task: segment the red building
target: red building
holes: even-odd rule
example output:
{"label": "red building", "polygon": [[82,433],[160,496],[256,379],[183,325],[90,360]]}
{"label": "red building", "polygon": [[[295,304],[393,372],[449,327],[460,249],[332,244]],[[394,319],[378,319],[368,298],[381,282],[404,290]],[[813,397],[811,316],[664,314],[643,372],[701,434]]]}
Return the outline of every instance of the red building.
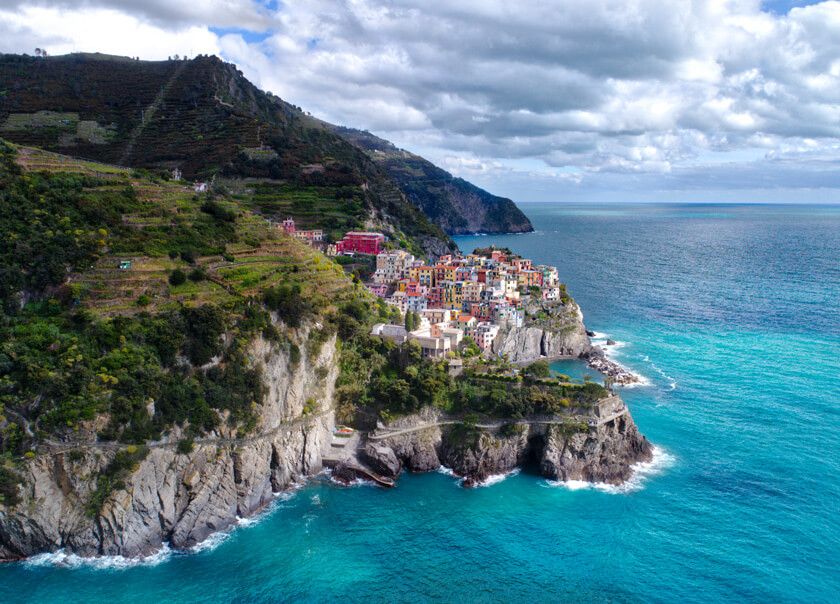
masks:
{"label": "red building", "polygon": [[434,309],[443,307],[443,288],[439,287],[433,287],[429,289],[427,296],[428,303],[427,304],[427,308]]}
{"label": "red building", "polygon": [[348,232],[341,241],[336,243],[336,251],[340,254],[350,252],[375,255],[381,252],[381,247],[385,240],[385,236],[381,233],[369,232]]}

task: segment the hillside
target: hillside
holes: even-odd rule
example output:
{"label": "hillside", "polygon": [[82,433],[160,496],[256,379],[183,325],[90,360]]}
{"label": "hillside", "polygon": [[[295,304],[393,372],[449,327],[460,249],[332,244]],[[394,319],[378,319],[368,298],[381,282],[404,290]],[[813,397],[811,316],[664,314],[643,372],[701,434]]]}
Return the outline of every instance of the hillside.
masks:
{"label": "hillside", "polygon": [[[446,360],[424,359],[416,341],[401,345],[370,335],[374,322],[400,322],[400,311],[370,294],[345,268],[272,225],[258,211],[265,202],[260,187],[215,187],[204,193],[154,174],[0,142],[0,328],[0,562],[63,548],[79,555],[147,555],[166,544],[186,549],[267,505],[277,492],[319,471],[335,453],[335,422],[349,423],[364,433],[397,421],[369,450],[368,462],[387,485],[394,460],[418,471],[437,455],[473,481],[537,456],[547,477],[625,481],[635,460],[650,458],[649,445],[638,433],[623,404],[598,383],[575,383],[541,374],[511,376],[506,362],[477,358],[467,344],[462,354],[468,369],[454,377]],[[447,428],[445,438],[417,443],[391,439],[414,414],[422,419],[410,429],[413,440],[430,412]],[[524,440],[531,416],[538,440]]]}
{"label": "hillside", "polygon": [[[270,217],[278,218],[294,207],[308,213],[310,224],[334,233],[365,227],[381,229],[396,240],[413,240],[427,253],[440,254],[455,248],[450,239],[407,200],[398,187],[367,155],[297,108],[255,87],[233,66],[215,57],[199,57],[193,60],[148,62],[103,55],[80,54],[46,58],[0,55],[0,137],[19,143],[115,165],[145,168],[168,173],[178,168],[186,179],[204,180],[221,177],[261,188],[261,209]],[[319,206],[306,207],[311,199],[330,200],[335,211],[322,212]]]}
{"label": "hillside", "polygon": [[408,199],[419,208],[436,224],[449,234],[531,232],[533,228],[530,222],[512,200],[496,196],[462,179],[456,177],[421,157],[396,147],[391,143],[368,132],[345,127],[333,127],[337,133],[367,153],[399,186]]}

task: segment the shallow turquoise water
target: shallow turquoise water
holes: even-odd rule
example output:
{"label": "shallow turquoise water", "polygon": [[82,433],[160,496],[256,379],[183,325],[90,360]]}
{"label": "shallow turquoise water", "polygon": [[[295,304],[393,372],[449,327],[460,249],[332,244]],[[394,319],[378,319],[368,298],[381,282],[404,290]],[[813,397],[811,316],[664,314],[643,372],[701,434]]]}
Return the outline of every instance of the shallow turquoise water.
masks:
{"label": "shallow turquoise water", "polygon": [[118,602],[425,601],[736,601],[831,602],[840,594],[840,385],[840,208],[824,206],[540,205],[522,206],[539,231],[527,235],[459,238],[462,249],[495,242],[543,262],[556,264],[585,312],[588,326],[623,343],[615,357],[650,380],[650,386],[623,391],[641,430],[661,449],[658,466],[645,471],[623,492],[552,485],[524,472],[487,487],[467,491],[443,473],[405,477],[391,492],[364,486],[343,489],[321,481],[306,486],[249,526],[240,528],[216,546],[195,554],[162,556],[161,563],[123,569],[24,564],[0,566],[0,600],[8,602]]}

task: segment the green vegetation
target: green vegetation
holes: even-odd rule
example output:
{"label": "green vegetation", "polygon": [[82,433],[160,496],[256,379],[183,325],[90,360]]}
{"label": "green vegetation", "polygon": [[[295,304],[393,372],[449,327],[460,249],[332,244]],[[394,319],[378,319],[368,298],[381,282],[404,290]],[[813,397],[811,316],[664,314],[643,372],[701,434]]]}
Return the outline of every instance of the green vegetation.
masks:
{"label": "green vegetation", "polygon": [[18,487],[21,483],[21,479],[19,475],[11,469],[3,465],[0,465],[0,504],[10,507],[14,506],[19,502]]}
{"label": "green vegetation", "polygon": [[131,445],[119,451],[97,479],[97,487],[90,497],[86,510],[90,516],[98,515],[109,495],[114,491],[125,487],[124,480],[145,458],[148,453],[147,447]]}
{"label": "green vegetation", "polygon": [[551,376],[550,367],[548,361],[544,360],[539,360],[529,365],[522,370],[524,376],[536,378],[546,378]]}
{"label": "green vegetation", "polygon": [[[178,184],[145,172],[132,172],[0,143],[0,208],[9,219],[0,223],[2,266],[0,270],[0,414],[6,419],[0,434],[0,452],[18,458],[37,448],[43,438],[70,439],[97,429],[99,439],[141,445],[179,424],[186,433],[178,448],[184,453],[196,437],[218,426],[223,417],[241,435],[253,431],[265,392],[260,371],[246,353],[252,340],[260,335],[288,352],[291,365],[299,365],[304,353],[315,358],[329,339],[337,334],[341,353],[337,394],[340,421],[411,413],[428,404],[452,413],[519,417],[539,413],[555,413],[591,403],[605,393],[597,384],[564,384],[546,377],[545,368],[536,363],[520,377],[481,374],[469,369],[453,379],[446,361],[423,360],[415,342],[400,347],[368,335],[373,322],[398,322],[400,313],[347,278],[369,272],[371,264],[354,257],[343,267],[274,228],[249,210],[256,202],[247,191],[216,190],[200,197]],[[127,469],[140,459],[123,455],[105,475],[91,504],[96,511]],[[349,185],[333,190],[329,204],[361,202],[358,192]],[[470,365],[480,364],[478,347],[467,339],[460,352]],[[420,318],[410,312],[405,326],[416,329]],[[305,324],[312,326],[305,342],[298,339]],[[10,485],[14,475],[5,472],[0,483]],[[318,403],[306,404],[306,413],[313,413]],[[269,310],[283,322],[273,323]]]}
{"label": "green vegetation", "polygon": [[174,286],[182,285],[186,282],[187,276],[183,270],[179,269],[174,269],[170,274],[169,279],[169,283]]}

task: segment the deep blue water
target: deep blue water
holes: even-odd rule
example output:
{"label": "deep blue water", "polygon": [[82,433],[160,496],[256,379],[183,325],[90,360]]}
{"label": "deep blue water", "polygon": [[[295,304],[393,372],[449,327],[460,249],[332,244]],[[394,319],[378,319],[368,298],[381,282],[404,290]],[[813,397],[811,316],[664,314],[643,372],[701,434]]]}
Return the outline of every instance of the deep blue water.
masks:
{"label": "deep blue water", "polygon": [[[719,602],[724,601],[837,602],[840,586],[840,207],[708,205],[530,205],[522,205],[538,231],[529,235],[459,238],[462,249],[496,242],[541,262],[556,264],[585,313],[588,326],[623,343],[615,357],[650,380],[650,386],[623,391],[639,427],[660,449],[658,466],[644,470],[625,492],[551,485],[537,476],[520,474],[484,488],[465,490],[444,474],[405,476],[391,492],[364,486],[343,489],[322,481],[307,485],[250,526],[239,528],[217,546],[195,554],[162,556],[161,563],[123,569],[22,564],[0,566],[0,602],[118,602],[427,601]],[[562,372],[584,371],[564,364]]]}

